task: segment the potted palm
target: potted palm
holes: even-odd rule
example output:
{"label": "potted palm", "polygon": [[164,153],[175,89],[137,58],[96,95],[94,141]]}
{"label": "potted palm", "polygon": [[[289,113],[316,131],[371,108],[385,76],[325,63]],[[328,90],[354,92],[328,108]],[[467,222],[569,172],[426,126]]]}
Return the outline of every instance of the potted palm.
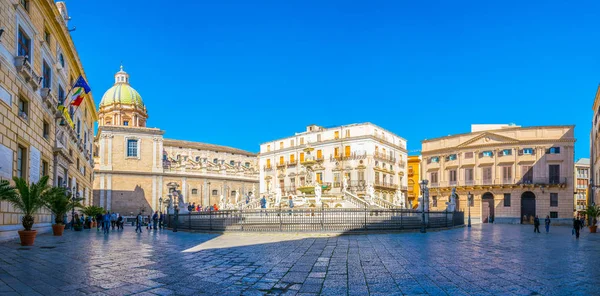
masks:
{"label": "potted palm", "polygon": [[68,197],[66,193],[66,189],[61,187],[53,187],[44,198],[44,203],[47,208],[52,212],[55,217],[55,222],[52,226],[54,236],[62,236],[65,226],[64,216],[71,210],[75,207],[80,207],[79,200],[73,200]]}
{"label": "potted palm", "polygon": [[22,246],[31,246],[34,242],[38,231],[32,229],[34,222],[34,214],[39,210],[44,207],[44,199],[47,194],[50,194],[51,188],[48,184],[48,176],[44,176],[36,183],[32,183],[28,185],[26,180],[21,178],[13,178],[15,186],[11,186],[7,180],[0,181],[0,200],[10,202],[14,207],[14,208],[19,210],[24,214],[22,218],[22,223],[24,230],[18,231]]}
{"label": "potted palm", "polygon": [[95,221],[95,217],[99,214],[101,215],[104,214],[104,210],[103,208],[98,206],[90,205],[91,206],[83,207],[81,210],[81,212],[85,215],[89,217],[93,217],[94,219],[91,226],[92,228],[97,227],[97,221]]}
{"label": "potted palm", "polygon": [[589,217],[587,218],[592,219],[592,223],[589,226],[590,233],[596,233],[597,229],[597,219],[600,215],[600,206],[590,205],[586,208],[585,214]]}

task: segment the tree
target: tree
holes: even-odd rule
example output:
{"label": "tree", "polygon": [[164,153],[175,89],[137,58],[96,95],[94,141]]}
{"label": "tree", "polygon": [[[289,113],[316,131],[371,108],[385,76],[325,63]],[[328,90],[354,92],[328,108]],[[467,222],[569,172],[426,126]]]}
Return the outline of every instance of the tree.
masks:
{"label": "tree", "polygon": [[47,195],[43,199],[45,205],[55,216],[55,224],[65,224],[63,218],[68,212],[77,207],[83,206],[79,203],[83,198],[79,198],[74,200],[68,197],[66,193],[66,189],[61,187],[54,187],[49,190]]}
{"label": "tree", "polygon": [[8,181],[4,180],[0,181],[0,200],[9,202],[17,209],[21,211],[24,215],[22,218],[22,224],[26,231],[30,231],[32,229],[34,222],[34,214],[45,205],[44,200],[47,195],[51,194],[52,188],[48,183],[49,176],[44,176],[36,183],[32,183],[28,185],[26,180],[21,178],[13,178],[15,185],[14,187],[9,185]]}

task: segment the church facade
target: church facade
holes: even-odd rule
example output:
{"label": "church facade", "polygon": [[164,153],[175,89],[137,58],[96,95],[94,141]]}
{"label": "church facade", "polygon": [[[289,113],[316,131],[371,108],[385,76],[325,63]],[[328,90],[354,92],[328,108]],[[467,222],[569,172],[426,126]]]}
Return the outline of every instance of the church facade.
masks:
{"label": "church facade", "polygon": [[98,112],[98,131],[95,139],[94,172],[94,204],[112,212],[117,212],[124,216],[131,216],[143,211],[146,215],[153,211],[164,211],[170,202],[177,203],[180,196],[184,203],[194,203],[203,207],[219,203],[221,199],[233,203],[258,189],[258,180],[259,174],[256,154],[235,148],[204,143],[165,139],[163,129],[146,127],[148,113],[140,95],[129,83],[129,76],[122,68],[115,76],[115,84],[103,95]]}

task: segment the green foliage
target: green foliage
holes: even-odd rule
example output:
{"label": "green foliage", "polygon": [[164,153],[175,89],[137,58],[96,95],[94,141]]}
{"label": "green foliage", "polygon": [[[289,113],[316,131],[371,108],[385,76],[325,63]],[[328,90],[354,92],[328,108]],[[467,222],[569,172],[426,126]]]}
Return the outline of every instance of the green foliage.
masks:
{"label": "green foliage", "polygon": [[6,201],[10,203],[24,214],[22,221],[25,230],[31,230],[34,223],[34,219],[33,215],[45,205],[44,200],[48,194],[51,194],[52,187],[48,185],[49,176],[44,176],[36,183],[32,183],[28,185],[26,180],[21,178],[13,178],[15,185],[14,187],[10,186],[6,180],[0,181],[0,200]]}
{"label": "green foliage", "polygon": [[105,212],[103,208],[98,206],[90,205],[91,206],[83,207],[81,210],[81,211],[84,215],[92,217],[96,217],[99,214],[104,214]]}
{"label": "green foliage", "polygon": [[54,187],[49,190],[48,194],[44,198],[44,203],[47,208],[55,215],[55,223],[60,224],[64,224],[63,217],[70,211],[74,208],[83,206],[79,202],[83,199],[79,198],[74,200],[68,196],[65,188],[59,187]]}
{"label": "green foliage", "polygon": [[586,209],[585,213],[588,217],[589,218],[593,219],[595,222],[600,215],[600,206],[598,206],[588,205],[587,209]]}

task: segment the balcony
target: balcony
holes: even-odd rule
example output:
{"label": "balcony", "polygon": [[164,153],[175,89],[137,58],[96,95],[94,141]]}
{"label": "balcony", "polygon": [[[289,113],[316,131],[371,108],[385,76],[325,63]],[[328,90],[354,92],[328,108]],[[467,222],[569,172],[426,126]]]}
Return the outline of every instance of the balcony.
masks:
{"label": "balcony", "polygon": [[567,181],[567,178],[563,178],[552,176],[554,177],[548,177],[528,178],[524,178],[516,182],[516,184],[535,185],[566,185]]}
{"label": "balcony", "polygon": [[[399,186],[399,189],[402,191],[407,191],[408,190],[408,186],[401,186],[403,185]],[[412,188],[411,191],[413,190]]]}
{"label": "balcony", "polygon": [[360,152],[352,152],[351,154],[347,155],[336,155],[338,156],[331,154],[330,157],[330,161],[332,162],[337,161],[356,160],[365,159],[367,156],[366,152],[364,151]]}
{"label": "balcony", "polygon": [[42,77],[35,72],[27,56],[18,56],[14,58],[14,63],[18,73],[31,85],[34,91],[38,89],[40,85]]}
{"label": "balcony", "polygon": [[474,185],[475,181],[474,183],[474,180],[466,180],[463,182],[465,186],[470,186]]}
{"label": "balcony", "polygon": [[350,190],[354,192],[358,191],[362,191],[361,192],[366,190],[366,186],[367,184],[365,180],[350,180],[349,184]]}
{"label": "balcony", "polygon": [[273,169],[274,168],[270,165],[267,165],[263,166],[263,171],[268,172],[272,171]]}
{"label": "balcony", "polygon": [[385,154],[380,152],[375,152],[373,155],[374,158],[379,160],[392,162],[396,162],[396,158]]}
{"label": "balcony", "polygon": [[57,110],[58,102],[58,101],[52,93],[50,88],[42,88],[40,92],[42,99],[46,106],[50,111],[54,112]]}
{"label": "balcony", "polygon": [[394,182],[387,182],[377,181],[376,179],[374,186],[386,189],[394,189],[394,190],[398,188],[398,185],[393,183]]}
{"label": "balcony", "polygon": [[276,166],[278,169],[285,168],[286,164],[285,162],[280,162],[276,164]]}
{"label": "balcony", "polygon": [[583,185],[579,184],[575,187],[578,189],[584,190],[587,189],[588,186],[587,185]]}
{"label": "balcony", "polygon": [[286,165],[287,165],[288,168],[292,168],[297,166],[297,162],[295,161],[288,161]]}

